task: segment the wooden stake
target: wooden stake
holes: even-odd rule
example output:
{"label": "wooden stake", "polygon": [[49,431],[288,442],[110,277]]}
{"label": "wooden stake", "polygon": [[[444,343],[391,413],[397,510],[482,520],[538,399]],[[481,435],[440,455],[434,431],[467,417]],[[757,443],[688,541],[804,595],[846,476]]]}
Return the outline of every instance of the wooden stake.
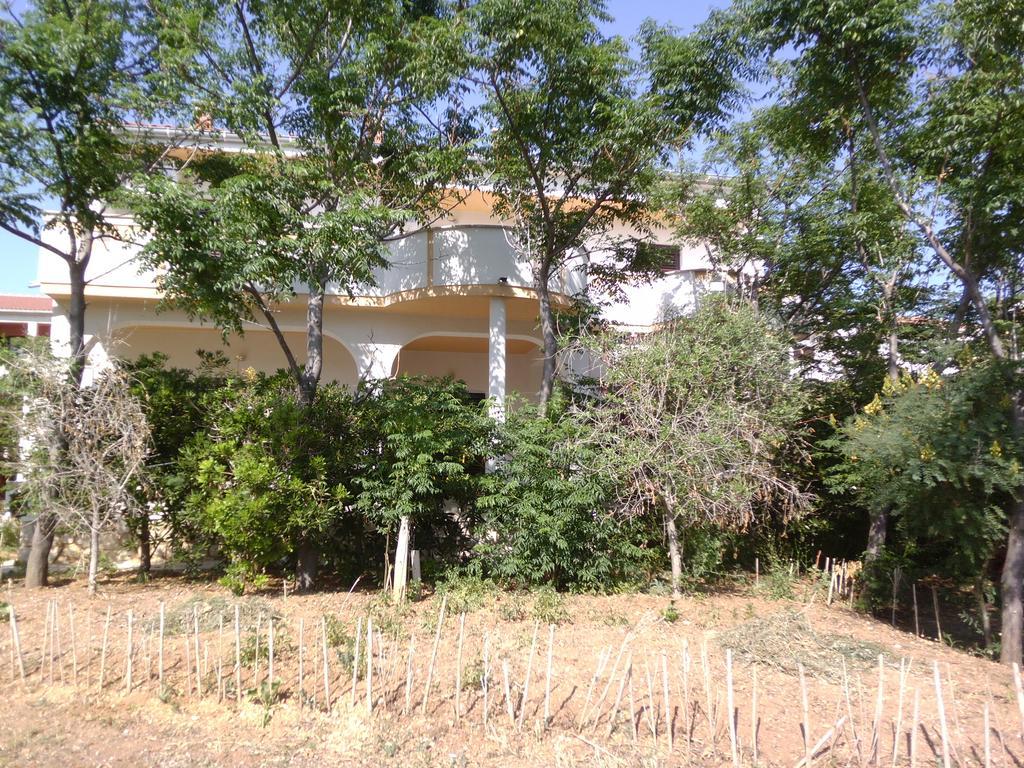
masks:
{"label": "wooden stake", "polygon": [[[26,680],[26,675],[17,622],[15,609],[13,603],[9,603],[10,626],[11,636],[21,681],[24,684]],[[12,679],[13,677],[13,669],[12,671]]]}
{"label": "wooden stake", "polygon": [[1017,662],[1013,662],[1012,666],[1014,683],[1016,692],[1021,728],[1021,737],[1024,738],[1024,683],[1022,683],[1022,676],[1020,667]]}
{"label": "wooden stake", "polygon": [[614,728],[617,715],[625,689],[628,679],[632,673],[632,652],[630,652],[620,680],[620,682],[608,722],[607,737],[610,737]]}
{"label": "wooden stake", "polygon": [[64,673],[64,667],[62,650],[58,602],[55,598],[52,603],[53,615],[53,632],[55,639],[57,664],[60,682],[63,686],[65,682]]}
{"label": "wooden stake", "polygon": [[523,692],[520,701],[519,713],[517,725],[517,729],[521,731],[524,721],[526,706],[528,701],[530,681],[532,670],[533,660],[536,649],[537,639],[539,628],[539,622],[535,622],[533,634],[526,670],[523,686]]}
{"label": "wooden stake", "polygon": [[268,620],[268,685],[271,691],[274,683],[274,624],[273,615],[271,614]]}
{"label": "wooden stake", "polygon": [[804,764],[809,768],[812,763],[812,753],[810,747],[810,728],[809,707],[805,671],[801,662],[798,666],[799,677],[801,689],[801,699],[803,714],[803,721],[802,725],[804,753]]}
{"label": "wooden stake", "polygon": [[881,725],[884,707],[884,655],[879,653],[878,662],[879,678],[877,692],[875,713],[872,728],[871,751],[872,759],[875,766],[879,765],[881,748],[880,744],[881,738]]}
{"label": "wooden stake", "polygon": [[236,703],[240,704],[242,695],[241,674],[240,630],[240,606],[236,603],[234,617],[235,649],[235,666],[234,670],[236,689]]}
{"label": "wooden stake", "polygon": [[601,675],[611,653],[610,648],[603,648],[599,654],[596,668],[589,685],[586,698],[577,725],[577,730],[581,732],[583,727],[594,689]]}
{"label": "wooden stake", "polygon": [[423,699],[421,707],[421,714],[425,714],[426,712],[436,658],[440,642],[445,614],[447,601],[447,593],[442,597],[442,603],[439,611],[435,636],[426,678]]}
{"label": "wooden stake", "polygon": [[905,666],[905,659],[901,657],[900,664],[898,702],[897,713],[894,730],[892,766],[896,768],[898,759],[900,735],[902,730],[904,699],[906,680],[909,673],[909,668]]}
{"label": "wooden stake", "polygon": [[223,647],[224,621],[223,613],[218,613],[218,633],[217,656],[217,674],[218,702],[223,701],[226,693],[223,672]]}
{"label": "wooden stake", "polygon": [[684,707],[684,726],[686,734],[687,744],[689,747],[692,737],[692,726],[690,695],[689,674],[689,670],[691,662],[689,650],[688,640],[684,638],[683,643],[682,660],[682,672]]}
{"label": "wooden stake", "polygon": [[715,742],[717,735],[717,724],[712,701],[710,667],[707,650],[707,644],[706,639],[703,639],[701,649],[701,661],[702,665],[706,707],[706,716],[708,721],[710,734],[710,741]]}
{"label": "wooden stake", "polygon": [[304,706],[304,700],[305,696],[304,687],[304,618],[299,618],[298,677],[298,690],[299,706],[301,710]]}
{"label": "wooden stake", "polygon": [[357,626],[355,636],[355,643],[352,667],[351,707],[354,707],[356,703],[357,687],[361,641],[363,629],[362,626],[362,617],[357,617]]}
{"label": "wooden stake", "polygon": [[372,617],[368,615],[366,627],[367,632],[366,641],[366,701],[368,714],[372,716],[373,710],[373,696],[372,692],[373,676],[373,640]]}
{"label": "wooden stake", "polygon": [[133,617],[132,610],[128,608],[127,617],[126,664],[125,682],[126,692],[130,694],[132,687],[133,659],[134,648],[133,650]]}
{"label": "wooden stake", "polygon": [[986,699],[983,705],[983,726],[984,732],[983,736],[984,754],[984,768],[991,768],[991,758],[990,727],[989,703]]}
{"label": "wooden stake", "polygon": [[555,628],[555,624],[549,625],[549,635],[546,674],[545,687],[544,712],[544,722],[543,727],[545,731],[549,727],[551,719],[550,699],[552,671],[553,647]]}
{"label": "wooden stake", "polygon": [[913,609],[914,614],[915,636],[920,637],[921,635],[920,630],[918,605],[916,589],[916,582],[912,582],[912,587]]}
{"label": "wooden stake", "polygon": [[658,718],[653,690],[653,682],[647,657],[644,661],[645,677],[647,686],[648,700],[647,708],[648,718],[648,723],[652,733],[652,738],[656,744],[657,738],[657,728]]}
{"label": "wooden stake", "polygon": [[[199,629],[198,614],[198,607],[194,606],[193,614],[194,642],[196,670],[196,689],[198,698],[202,698],[203,694],[202,669],[201,670],[200,649]],[[258,632],[257,634],[257,665],[258,663]]]}
{"label": "wooden stake", "polygon": [[728,712],[731,752],[734,768],[739,768],[739,756],[737,740],[737,727],[736,718],[737,716],[734,699],[732,653],[732,649],[726,649],[726,656],[727,705]]}
{"label": "wooden stake", "polygon": [[103,690],[105,671],[106,655],[112,607],[108,602],[108,605],[102,640],[99,679],[99,688]]}
{"label": "wooden stake", "polygon": [[488,716],[489,703],[488,699],[489,687],[489,645],[490,641],[489,634],[485,632],[483,652],[483,669],[481,678],[482,700],[482,717],[485,734],[486,735]]}
{"label": "wooden stake", "polygon": [[510,724],[515,725],[515,717],[513,704],[511,699],[509,673],[509,666],[507,658],[502,660],[503,686],[507,713],[509,718]]}
{"label": "wooden stake", "polygon": [[933,604],[933,608],[936,624],[937,638],[940,643],[944,642],[941,629],[939,606],[936,587],[932,585],[931,589]]}
{"label": "wooden stake", "polygon": [[630,724],[632,740],[635,744],[638,738],[637,725],[635,711],[635,700],[633,687],[632,674],[628,676],[627,688],[629,704]]}
{"label": "wooden stake", "polygon": [[758,715],[758,680],[757,667],[754,666],[752,672],[752,698],[751,721],[751,739],[753,760],[753,764],[756,766],[758,762],[758,732],[759,728]]}
{"label": "wooden stake", "polygon": [[943,764],[944,768],[951,768],[951,760],[949,746],[949,738],[942,689],[941,679],[938,662],[934,660],[933,665],[933,673],[936,696],[936,703],[940,724],[940,730],[942,749]]}
{"label": "wooden stake", "polygon": [[[670,701],[668,666],[666,654],[663,651],[661,655],[662,669],[663,706],[669,750],[670,754],[674,747],[674,736],[672,724],[672,715]],[[732,692],[730,683],[730,697]],[[730,666],[730,676],[731,674],[731,664]],[[732,705],[730,700],[730,710]]]}
{"label": "wooden stake", "polygon": [[[459,633],[457,645],[457,651],[455,681],[455,717],[457,722],[461,719],[461,701],[463,649],[465,620],[465,612],[461,612],[460,616]],[[410,663],[411,661],[411,650],[410,648]]]}
{"label": "wooden stake", "polygon": [[[413,663],[415,648],[415,635],[410,635],[407,657],[406,679],[405,683],[403,715],[407,715],[411,707],[411,693],[413,681]],[[456,699],[458,702],[458,697],[461,687],[461,663],[456,674]],[[456,714],[457,718],[460,709],[457,703],[456,710]]]}
{"label": "wooden stake", "polygon": [[163,693],[164,677],[164,643],[165,621],[165,603],[161,601],[159,607],[159,627],[158,650],[158,677],[160,692]]}
{"label": "wooden stake", "polygon": [[323,674],[325,711],[331,711],[331,703],[329,679],[329,664],[326,623],[325,617],[321,615],[322,658]]}
{"label": "wooden stake", "polygon": [[920,689],[915,687],[914,692],[914,701],[912,719],[912,727],[910,732],[909,747],[910,768],[916,768],[917,748],[917,735],[919,720],[920,698]]}

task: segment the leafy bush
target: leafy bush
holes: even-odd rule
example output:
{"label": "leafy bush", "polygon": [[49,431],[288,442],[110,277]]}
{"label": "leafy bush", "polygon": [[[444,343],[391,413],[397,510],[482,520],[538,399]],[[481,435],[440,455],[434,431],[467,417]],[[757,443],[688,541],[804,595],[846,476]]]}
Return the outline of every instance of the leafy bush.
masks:
{"label": "leafy bush", "polygon": [[322,385],[312,406],[306,409],[298,400],[293,383],[284,375],[266,376],[249,371],[243,379],[232,379],[207,395],[209,432],[196,435],[181,455],[182,468],[191,473],[194,485],[185,505],[201,531],[218,544],[232,563],[245,563],[254,573],[291,554],[303,538],[325,539],[344,514],[357,444],[351,439],[353,418],[351,395],[335,384]]}
{"label": "leafy bush", "polygon": [[609,510],[613,490],[603,476],[580,469],[585,463],[579,426],[573,419],[555,414],[551,419],[538,417],[531,407],[518,408],[499,430],[499,442],[496,453],[501,456],[494,471],[482,479],[483,494],[476,502],[481,515],[478,527],[478,542],[474,549],[481,571],[510,586],[531,586],[549,584],[559,589],[595,590],[608,589],[622,582],[645,580],[660,557],[647,545],[652,533],[641,520],[618,520]]}

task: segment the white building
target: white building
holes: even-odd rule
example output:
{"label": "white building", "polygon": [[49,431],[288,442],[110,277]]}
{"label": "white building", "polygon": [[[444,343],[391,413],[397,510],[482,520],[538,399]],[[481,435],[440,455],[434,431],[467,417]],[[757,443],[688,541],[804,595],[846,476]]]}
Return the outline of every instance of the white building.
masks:
{"label": "white building", "polygon": [[[510,244],[507,223],[495,218],[488,193],[474,190],[444,220],[390,244],[390,267],[376,272],[376,284],[361,286],[354,296],[330,290],[324,306],[324,378],[353,387],[360,378],[415,374],[455,377],[464,381],[470,391],[502,400],[508,391],[535,399],[541,381],[542,351],[538,323],[538,302],[529,266]],[[238,371],[251,367],[268,373],[284,366],[283,355],[265,325],[250,323],[243,336],[223,341],[218,328],[192,321],[178,311],[156,311],[160,297],[154,271],[141,271],[135,259],[138,245],[111,240],[97,242],[87,273],[86,333],[90,367],[94,371],[113,357],[128,358],[158,351],[168,355],[170,366],[193,367],[198,364],[197,350],[222,351]],[[606,308],[606,317],[615,324],[637,331],[648,329],[667,312],[691,309],[702,292],[724,288],[703,247],[678,247],[667,230],[655,236],[665,253],[663,276],[648,285],[626,287],[625,299]],[[68,347],[66,308],[70,292],[66,263],[45,249],[40,249],[38,278],[42,291],[55,301],[51,335],[56,350]],[[305,296],[301,294],[276,308],[276,319],[301,365],[305,354]],[[555,302],[563,302],[586,289],[588,255],[582,255],[554,279]],[[58,229],[46,229],[46,239],[56,245],[62,236]],[[124,214],[123,225],[131,225],[130,215]]]}

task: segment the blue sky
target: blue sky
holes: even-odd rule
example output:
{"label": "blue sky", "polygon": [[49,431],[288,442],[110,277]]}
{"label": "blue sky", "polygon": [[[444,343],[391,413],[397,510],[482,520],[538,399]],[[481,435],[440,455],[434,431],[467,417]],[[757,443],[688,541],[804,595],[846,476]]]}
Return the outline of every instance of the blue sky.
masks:
{"label": "blue sky", "polygon": [[[727,0],[608,0],[608,9],[614,20],[608,29],[616,34],[631,36],[644,19],[652,18],[661,23],[672,24],[687,32],[706,17],[712,9],[728,6]],[[36,277],[37,249],[13,235],[0,231],[0,293],[38,293],[37,289],[29,287]]]}

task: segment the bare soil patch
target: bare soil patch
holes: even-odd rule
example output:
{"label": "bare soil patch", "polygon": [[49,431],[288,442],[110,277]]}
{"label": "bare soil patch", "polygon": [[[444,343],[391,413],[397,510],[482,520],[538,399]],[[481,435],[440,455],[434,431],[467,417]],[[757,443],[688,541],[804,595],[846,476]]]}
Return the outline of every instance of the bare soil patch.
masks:
{"label": "bare soil patch", "polygon": [[[374,592],[233,596],[219,586],[165,577],[141,586],[126,578],[109,582],[95,599],[77,582],[38,592],[11,590],[26,677],[23,683],[9,626],[0,625],[0,765],[69,766],[301,766],[374,765],[394,761],[410,766],[524,766],[733,764],[727,659],[730,651],[736,761],[745,765],[759,764],[796,766],[805,756],[804,723],[816,765],[909,765],[913,745],[915,765],[943,763],[943,737],[951,764],[985,765],[986,740],[992,766],[1018,766],[1024,754],[1013,674],[993,662],[947,648],[825,602],[818,583],[803,584],[796,600],[768,600],[752,589],[675,601],[677,620],[665,619],[669,599],[649,595],[569,596],[559,603],[513,594],[452,595],[438,637],[439,596],[395,608]],[[159,660],[160,603],[164,606],[163,685]],[[550,689],[547,677],[550,619],[560,619],[552,635]],[[273,680],[269,670],[271,625],[274,638]],[[373,626],[368,674],[366,628]],[[128,620],[132,616],[130,686]],[[239,626],[237,651],[234,627],[237,608]],[[990,731],[982,727],[987,707]]]}

